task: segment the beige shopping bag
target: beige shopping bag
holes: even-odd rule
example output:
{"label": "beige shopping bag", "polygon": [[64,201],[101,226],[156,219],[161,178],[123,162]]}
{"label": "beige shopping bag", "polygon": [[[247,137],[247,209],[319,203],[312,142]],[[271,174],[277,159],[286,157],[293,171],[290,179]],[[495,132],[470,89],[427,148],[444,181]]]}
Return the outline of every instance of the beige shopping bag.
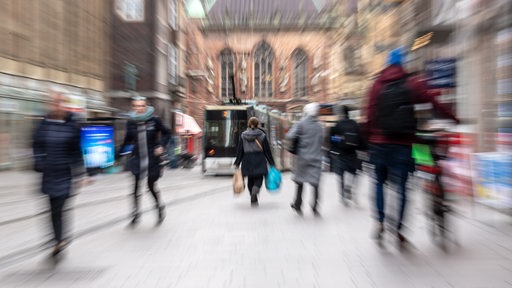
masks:
{"label": "beige shopping bag", "polygon": [[235,194],[239,194],[243,192],[245,188],[244,181],[242,174],[241,169],[236,169],[234,174],[233,177],[233,191]]}

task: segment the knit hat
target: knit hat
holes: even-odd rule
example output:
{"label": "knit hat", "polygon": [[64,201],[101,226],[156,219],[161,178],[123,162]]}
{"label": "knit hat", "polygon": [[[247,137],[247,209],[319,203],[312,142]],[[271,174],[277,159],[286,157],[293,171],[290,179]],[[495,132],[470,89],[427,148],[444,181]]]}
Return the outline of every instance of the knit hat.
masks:
{"label": "knit hat", "polygon": [[389,52],[387,60],[387,64],[390,65],[402,65],[403,63],[403,57],[404,57],[403,53],[403,49],[404,48],[400,47]]}

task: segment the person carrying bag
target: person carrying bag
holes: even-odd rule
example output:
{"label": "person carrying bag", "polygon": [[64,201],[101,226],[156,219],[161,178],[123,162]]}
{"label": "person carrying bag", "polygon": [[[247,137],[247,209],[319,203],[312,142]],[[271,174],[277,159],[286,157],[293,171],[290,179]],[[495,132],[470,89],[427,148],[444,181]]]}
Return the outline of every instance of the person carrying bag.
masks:
{"label": "person carrying bag", "polygon": [[255,117],[251,117],[248,122],[248,129],[242,133],[237,148],[237,155],[234,164],[238,170],[241,164],[241,172],[243,177],[247,177],[247,184],[251,197],[251,206],[258,206],[258,195],[263,183],[263,177],[267,175],[268,171],[267,165],[267,161],[271,166],[275,166],[275,164],[266,135],[265,135],[264,131],[258,128],[259,120]]}

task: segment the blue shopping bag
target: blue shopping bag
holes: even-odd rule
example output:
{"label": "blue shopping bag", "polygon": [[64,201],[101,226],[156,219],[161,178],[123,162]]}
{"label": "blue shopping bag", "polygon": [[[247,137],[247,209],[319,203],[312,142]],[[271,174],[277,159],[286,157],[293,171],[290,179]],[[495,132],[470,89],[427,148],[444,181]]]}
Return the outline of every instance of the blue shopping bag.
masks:
{"label": "blue shopping bag", "polygon": [[265,179],[265,184],[267,191],[272,192],[270,193],[277,192],[280,187],[281,182],[282,178],[281,176],[281,172],[277,170],[274,166],[269,167],[267,175]]}

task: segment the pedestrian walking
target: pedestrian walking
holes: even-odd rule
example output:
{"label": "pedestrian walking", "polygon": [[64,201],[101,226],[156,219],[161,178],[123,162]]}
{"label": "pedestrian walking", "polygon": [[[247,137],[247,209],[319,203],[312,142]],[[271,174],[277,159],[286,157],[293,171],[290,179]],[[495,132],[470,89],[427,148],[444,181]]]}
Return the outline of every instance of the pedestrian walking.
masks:
{"label": "pedestrian walking", "polygon": [[408,74],[402,66],[403,60],[403,50],[399,48],[390,52],[388,56],[387,67],[382,70],[370,90],[365,111],[367,122],[365,126],[365,133],[369,142],[370,156],[370,162],[374,165],[376,182],[375,199],[377,226],[374,235],[376,239],[383,239],[385,214],[384,207],[384,185],[388,179],[397,186],[400,200],[397,222],[395,228],[397,237],[400,243],[407,242],[402,231],[407,199],[406,183],[408,178],[408,174],[414,170],[414,161],[411,156],[412,144],[415,140],[416,122],[414,104],[431,102],[436,111],[458,122],[453,114],[428,94],[425,83],[418,75],[413,76]]}
{"label": "pedestrian walking", "polygon": [[130,223],[130,227],[134,227],[140,221],[140,195],[139,188],[141,182],[147,181],[147,186],[153,197],[155,202],[155,208],[158,213],[157,225],[161,224],[165,217],[165,206],[162,202],[160,192],[156,186],[157,180],[161,177],[162,167],[160,164],[160,157],[164,152],[171,134],[170,130],[165,126],[160,118],[154,115],[154,108],[147,105],[146,97],[137,96],[132,99],[132,107],[133,111],[129,114],[129,120],[126,127],[126,134],[120,151],[124,150],[128,147],[133,147],[129,162],[131,171],[134,176],[133,203],[132,219]]}
{"label": "pedestrian walking", "polygon": [[268,174],[267,161],[270,166],[275,166],[275,164],[265,132],[259,128],[259,120],[255,117],[251,117],[248,121],[248,127],[246,131],[242,132],[240,139],[237,146],[237,152],[234,164],[238,169],[241,165],[242,176],[247,177],[247,185],[251,198],[251,206],[258,206],[258,195],[262,186],[264,177]]}
{"label": "pedestrian walking", "polygon": [[83,165],[80,142],[80,129],[77,122],[77,115],[67,111],[67,105],[69,102],[66,96],[59,92],[52,91],[50,94],[51,100],[49,112],[36,129],[33,138],[34,168],[37,172],[42,172],[42,177],[41,192],[47,195],[49,199],[51,222],[53,229],[53,234],[54,246],[52,252],[52,256],[56,256],[67,247],[70,242],[70,238],[67,224],[68,218],[66,211],[66,206],[70,197],[73,193],[73,184],[74,180],[79,181],[85,177],[85,168]]}
{"label": "pedestrian walking", "polygon": [[[356,181],[357,171],[361,169],[361,160],[358,159],[357,150],[361,148],[362,144],[362,139],[358,123],[349,117],[349,108],[344,105],[338,108],[341,119],[337,122],[335,126],[330,129],[330,147],[331,159],[333,167],[333,171],[340,176],[341,189],[340,192],[341,198],[344,204],[348,205],[347,200],[352,200],[352,193],[354,190]],[[352,179],[345,182],[345,176],[347,176]]]}
{"label": "pedestrian walking", "polygon": [[302,213],[301,206],[304,183],[308,183],[314,188],[314,197],[311,205],[313,212],[316,216],[320,215],[318,209],[320,177],[322,170],[323,150],[322,152],[323,134],[323,130],[321,125],[318,120],[319,108],[319,103],[310,103],[304,106],[303,113],[303,118],[290,129],[285,138],[292,143],[298,140],[292,180],[297,184],[295,201],[290,205],[300,216]]}

